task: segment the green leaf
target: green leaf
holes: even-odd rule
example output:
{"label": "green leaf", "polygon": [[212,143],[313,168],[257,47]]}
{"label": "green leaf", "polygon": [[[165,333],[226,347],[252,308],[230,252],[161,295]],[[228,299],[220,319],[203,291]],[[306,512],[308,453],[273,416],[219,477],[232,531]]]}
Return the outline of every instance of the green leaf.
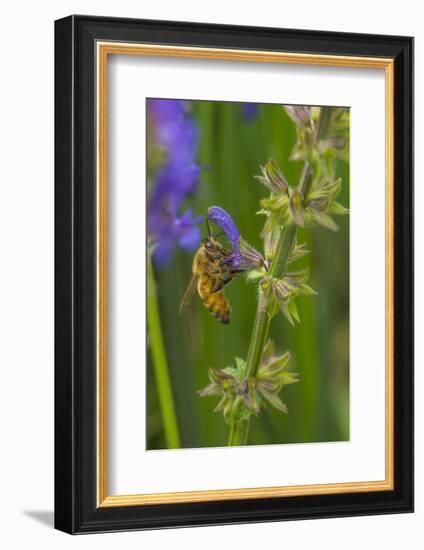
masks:
{"label": "green leaf", "polygon": [[330,216],[324,213],[317,212],[313,212],[312,215],[315,221],[319,224],[333,231],[338,231],[339,227]]}
{"label": "green leaf", "polygon": [[284,386],[285,385],[286,385],[294,383],[299,382],[298,375],[298,373],[291,372],[287,371],[286,371],[282,373],[281,378]]}
{"label": "green leaf", "polygon": [[272,159],[269,159],[267,163],[264,168],[265,168],[265,172],[267,177],[278,190],[283,192],[287,192],[289,187],[287,182],[276,162]]}
{"label": "green leaf", "polygon": [[294,300],[290,300],[288,304],[288,307],[290,314],[295,321],[300,322],[300,318],[298,312],[298,310],[296,304]]}
{"label": "green leaf", "polygon": [[265,400],[272,406],[278,410],[285,413],[288,413],[288,410],[286,406],[277,395],[271,392],[269,392],[263,388],[259,387],[258,389]]}
{"label": "green leaf", "polygon": [[284,355],[271,357],[265,362],[264,360],[258,371],[258,378],[272,378],[281,374],[283,370],[287,367],[290,358],[290,354],[288,351],[283,354]]}
{"label": "green leaf", "polygon": [[293,249],[288,258],[287,262],[288,264],[294,262],[299,259],[310,253],[310,251],[306,249],[306,243],[298,244],[296,243]]}
{"label": "green leaf", "polygon": [[304,269],[296,272],[289,272],[285,274],[282,280],[285,284],[292,288],[295,288],[307,282],[309,276],[309,272],[308,267]]}
{"label": "green leaf", "polygon": [[218,403],[214,410],[214,412],[220,412],[224,410],[229,405],[227,404],[232,402],[231,401],[228,397],[227,395],[224,395]]}
{"label": "green leaf", "polygon": [[237,357],[235,357],[236,364],[238,369],[240,370],[244,370],[246,366],[246,361],[241,358]]}
{"label": "green leaf", "polygon": [[272,358],[274,351],[274,344],[273,340],[269,338],[263,350],[262,355],[261,361],[265,364],[266,363]]}
{"label": "green leaf", "polygon": [[212,383],[197,392],[200,397],[213,396],[218,395],[221,393],[221,389],[219,385],[215,383]]}
{"label": "green leaf", "polygon": [[238,371],[237,368],[230,366],[228,366],[221,370],[223,372],[235,378],[237,378]]}
{"label": "green leaf", "polygon": [[269,211],[265,209],[262,208],[254,213],[257,215],[262,215],[269,216]]}
{"label": "green leaf", "polygon": [[331,205],[329,211],[329,213],[336,215],[345,215],[349,213],[349,210],[340,204],[334,201]]}
{"label": "green leaf", "polygon": [[246,276],[246,280],[249,282],[254,282],[259,280],[263,278],[266,274],[263,270],[258,269],[254,269],[249,271]]}
{"label": "green leaf", "polygon": [[288,305],[287,303],[281,303],[280,306],[283,314],[292,326],[294,326],[294,321],[292,316],[289,310]]}
{"label": "green leaf", "polygon": [[261,199],[260,204],[261,208],[266,210],[270,213],[284,214],[287,211],[289,199],[287,195],[281,193],[273,196]]}
{"label": "green leaf", "polygon": [[232,372],[228,372],[228,369],[231,369],[231,367],[228,367],[225,369],[209,368],[208,373],[211,382],[219,384],[225,383],[223,382],[227,381],[231,381],[233,374]]}
{"label": "green leaf", "polygon": [[246,361],[241,358],[237,357],[235,358],[236,366],[236,370],[237,374],[235,375],[236,379],[240,382],[245,378],[245,376],[247,365]]}
{"label": "green leaf", "polygon": [[299,287],[299,294],[306,295],[306,296],[311,295],[318,295],[318,292],[317,292],[309,286],[305,284],[301,284]]}
{"label": "green leaf", "polygon": [[276,252],[276,248],[280,240],[282,230],[280,220],[278,216],[271,215],[266,222],[262,232],[262,236],[264,240],[264,248],[265,258],[268,260],[272,260],[274,257]]}

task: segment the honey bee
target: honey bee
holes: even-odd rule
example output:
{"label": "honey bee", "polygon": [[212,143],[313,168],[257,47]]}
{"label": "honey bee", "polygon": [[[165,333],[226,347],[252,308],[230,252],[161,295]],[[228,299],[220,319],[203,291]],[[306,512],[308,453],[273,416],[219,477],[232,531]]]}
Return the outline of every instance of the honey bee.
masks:
{"label": "honey bee", "polygon": [[224,293],[224,287],[228,284],[239,274],[243,272],[243,269],[235,268],[231,266],[230,261],[227,265],[224,260],[229,258],[231,253],[217,240],[209,234],[204,240],[202,244],[196,253],[193,260],[192,271],[193,275],[184,295],[180,305],[180,313],[184,306],[189,304],[197,286],[198,294],[204,305],[216,319],[225,324],[230,323],[231,309],[229,302]]}

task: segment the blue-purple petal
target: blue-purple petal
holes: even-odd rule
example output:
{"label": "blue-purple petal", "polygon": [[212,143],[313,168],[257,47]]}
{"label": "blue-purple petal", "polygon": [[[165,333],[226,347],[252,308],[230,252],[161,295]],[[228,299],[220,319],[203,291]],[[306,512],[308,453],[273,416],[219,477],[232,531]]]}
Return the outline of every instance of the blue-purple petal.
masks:
{"label": "blue-purple petal", "polygon": [[257,116],[258,110],[258,105],[254,103],[242,103],[241,106],[241,111],[242,117],[246,122],[250,122],[251,121]]}
{"label": "blue-purple petal", "polygon": [[194,251],[198,245],[200,238],[200,231],[198,227],[192,227],[187,229],[186,229],[179,239],[178,242],[181,248],[187,251]]}
{"label": "blue-purple petal", "polygon": [[208,210],[207,216],[209,220],[217,225],[223,231],[233,248],[237,248],[240,237],[239,233],[235,224],[230,215],[225,211],[221,208],[216,206],[211,206]]}
{"label": "blue-purple petal", "polygon": [[156,267],[162,267],[166,265],[172,259],[175,249],[175,245],[173,241],[169,240],[161,240],[154,246],[152,256],[153,262]]}
{"label": "blue-purple petal", "polygon": [[215,206],[209,208],[207,216],[209,220],[218,226],[224,233],[228,241],[232,247],[232,251],[230,256],[222,263],[230,264],[235,268],[239,267],[241,263],[241,255],[238,247],[240,239],[240,235],[234,222],[231,217],[226,211],[219,207]]}

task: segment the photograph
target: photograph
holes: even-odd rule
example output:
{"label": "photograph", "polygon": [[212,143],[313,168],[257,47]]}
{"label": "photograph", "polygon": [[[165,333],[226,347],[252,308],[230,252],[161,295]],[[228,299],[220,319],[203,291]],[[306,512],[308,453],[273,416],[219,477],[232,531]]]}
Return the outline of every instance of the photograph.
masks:
{"label": "photograph", "polygon": [[350,108],[345,106],[277,104],[198,100],[191,98],[148,98],[146,102],[146,183],[146,216],[147,328],[146,371],[146,450],[257,445],[273,445],[349,441],[349,174]]}

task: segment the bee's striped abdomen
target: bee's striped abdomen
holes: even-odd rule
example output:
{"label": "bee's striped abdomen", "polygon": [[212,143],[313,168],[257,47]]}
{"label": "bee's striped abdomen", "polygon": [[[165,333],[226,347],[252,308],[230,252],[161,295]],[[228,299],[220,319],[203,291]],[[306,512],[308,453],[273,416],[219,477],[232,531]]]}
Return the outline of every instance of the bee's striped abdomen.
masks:
{"label": "bee's striped abdomen", "polygon": [[227,325],[230,321],[231,309],[228,301],[225,296],[223,291],[212,293],[212,289],[216,283],[215,279],[206,275],[199,276],[198,287],[198,292],[205,306],[211,313],[211,314],[221,322]]}

